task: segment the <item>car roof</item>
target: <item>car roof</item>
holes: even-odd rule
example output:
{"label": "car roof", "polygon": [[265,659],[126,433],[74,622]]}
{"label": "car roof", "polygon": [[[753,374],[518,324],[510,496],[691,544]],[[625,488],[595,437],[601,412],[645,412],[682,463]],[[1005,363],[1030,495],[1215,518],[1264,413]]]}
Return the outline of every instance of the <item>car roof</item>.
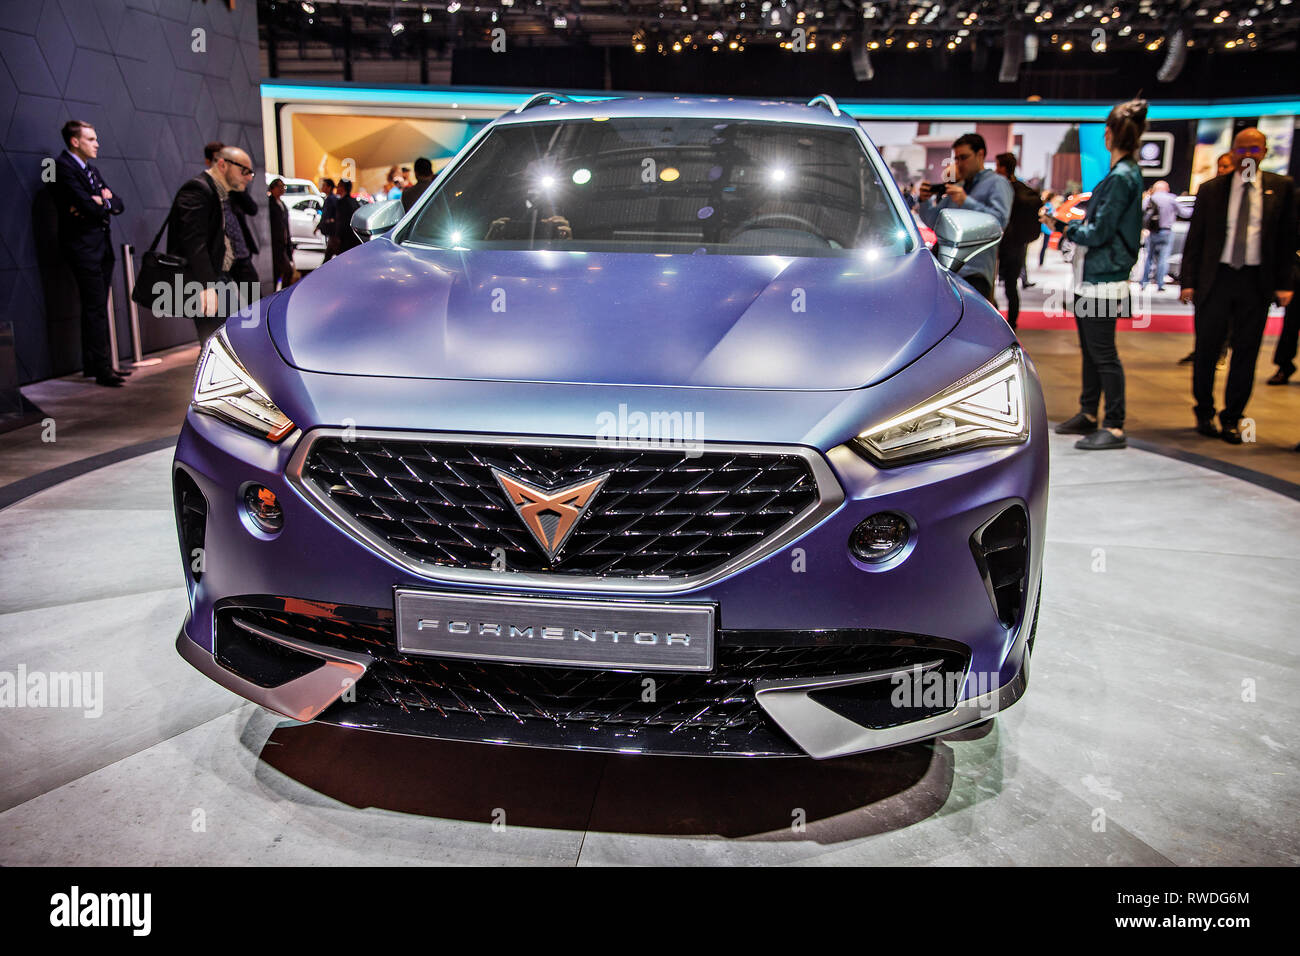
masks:
{"label": "car roof", "polygon": [[859,128],[855,119],[841,111],[837,117],[826,105],[809,105],[776,100],[761,100],[727,97],[667,96],[637,96],[612,98],[579,102],[555,102],[529,106],[522,112],[511,112],[494,121],[494,125],[512,125],[524,123],[585,119],[599,117],[622,118],[685,117],[707,119],[751,120],[837,127]]}

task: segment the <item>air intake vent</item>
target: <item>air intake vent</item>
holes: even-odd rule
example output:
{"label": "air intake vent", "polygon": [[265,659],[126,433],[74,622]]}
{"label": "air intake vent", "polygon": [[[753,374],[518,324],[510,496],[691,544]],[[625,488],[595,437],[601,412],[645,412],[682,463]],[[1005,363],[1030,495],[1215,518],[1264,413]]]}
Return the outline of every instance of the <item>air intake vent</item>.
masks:
{"label": "air intake vent", "polygon": [[1020,618],[1024,607],[1028,568],[1028,518],[1024,507],[1018,504],[1009,507],[977,529],[970,539],[972,552],[994,608],[1003,626],[1010,629]]}
{"label": "air intake vent", "polygon": [[184,471],[177,469],[174,478],[174,502],[177,514],[178,530],[183,560],[188,573],[196,583],[202,579],[204,563],[204,549],[207,509],[207,502],[194,480]]}

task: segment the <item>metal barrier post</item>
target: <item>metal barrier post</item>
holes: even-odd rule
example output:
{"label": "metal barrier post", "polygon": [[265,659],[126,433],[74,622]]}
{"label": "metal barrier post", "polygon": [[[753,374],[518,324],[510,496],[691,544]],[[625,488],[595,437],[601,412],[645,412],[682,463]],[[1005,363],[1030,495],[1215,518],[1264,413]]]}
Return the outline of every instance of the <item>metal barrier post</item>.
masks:
{"label": "metal barrier post", "polygon": [[126,298],[128,304],[134,361],[133,366],[137,368],[161,364],[162,359],[157,357],[146,359],[142,357],[141,337],[137,304],[132,297],[135,283],[135,274],[133,258],[133,247],[128,243],[124,243],[122,248],[124,263],[124,275],[126,286]]}
{"label": "metal barrier post", "polygon": [[111,368],[115,372],[119,372],[118,345],[114,301],[110,285],[107,291],[107,312],[109,339],[110,361]]}

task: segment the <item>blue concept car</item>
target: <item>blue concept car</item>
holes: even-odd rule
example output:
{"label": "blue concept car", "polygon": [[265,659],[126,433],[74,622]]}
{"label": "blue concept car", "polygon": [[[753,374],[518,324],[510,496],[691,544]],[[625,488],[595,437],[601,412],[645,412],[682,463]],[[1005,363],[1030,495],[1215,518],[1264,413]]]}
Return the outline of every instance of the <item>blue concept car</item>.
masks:
{"label": "blue concept car", "polygon": [[928,250],[875,146],[827,96],[806,105],[724,99],[646,98],[577,103],[546,93],[484,127],[405,214],[397,201],[363,206],[351,224],[367,241],[230,321],[206,343],[174,464],[174,495],[191,608],[176,646],[186,660],[231,691],[296,720],[458,740],[638,753],[829,757],[921,740],[988,719],[1024,693],[1037,615],[1048,473],[1045,409],[1037,377],[1005,321],[954,271],[1001,235],[993,218],[961,209],[944,212]]}

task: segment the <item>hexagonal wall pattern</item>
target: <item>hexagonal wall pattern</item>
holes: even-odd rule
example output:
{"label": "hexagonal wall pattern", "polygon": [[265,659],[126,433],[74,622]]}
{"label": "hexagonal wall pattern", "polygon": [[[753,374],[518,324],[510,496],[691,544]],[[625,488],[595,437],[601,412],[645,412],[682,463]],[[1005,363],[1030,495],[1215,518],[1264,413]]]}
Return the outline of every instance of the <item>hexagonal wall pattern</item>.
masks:
{"label": "hexagonal wall pattern", "polygon": [[[127,208],[112,224],[116,267],[113,290],[120,359],[130,360],[131,342],[121,245],[133,244],[135,266],[167,214],[173,196],[182,183],[202,170],[202,146],[225,131],[242,130],[248,140],[236,144],[248,151],[259,171],[263,167],[255,2],[236,3],[232,11],[224,0],[28,0],[10,5],[0,31],[0,170],[18,184],[8,208],[0,207],[0,308],[0,320],[13,322],[21,382],[74,372],[80,367],[79,307],[67,267],[59,260],[41,164],[61,152],[61,123],[74,118],[94,124],[102,147],[96,165]],[[144,352],[195,340],[192,321],[157,319],[146,313],[139,317]],[[254,190],[261,212],[252,222],[261,251],[256,264],[264,280],[270,273],[264,193]]]}

